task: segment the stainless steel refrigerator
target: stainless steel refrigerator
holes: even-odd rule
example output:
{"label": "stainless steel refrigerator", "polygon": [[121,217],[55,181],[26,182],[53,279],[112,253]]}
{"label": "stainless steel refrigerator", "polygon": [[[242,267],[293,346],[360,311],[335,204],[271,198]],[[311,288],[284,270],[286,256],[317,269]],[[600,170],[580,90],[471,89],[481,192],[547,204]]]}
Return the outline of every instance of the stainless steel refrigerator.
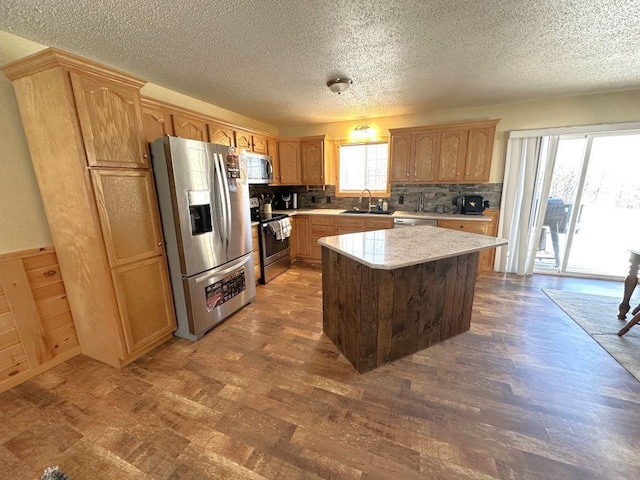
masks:
{"label": "stainless steel refrigerator", "polygon": [[226,146],[174,137],[161,137],[151,144],[152,160],[178,324],[175,335],[192,340],[198,340],[210,329],[241,308],[254,300],[256,291],[253,264],[248,185],[237,155]]}

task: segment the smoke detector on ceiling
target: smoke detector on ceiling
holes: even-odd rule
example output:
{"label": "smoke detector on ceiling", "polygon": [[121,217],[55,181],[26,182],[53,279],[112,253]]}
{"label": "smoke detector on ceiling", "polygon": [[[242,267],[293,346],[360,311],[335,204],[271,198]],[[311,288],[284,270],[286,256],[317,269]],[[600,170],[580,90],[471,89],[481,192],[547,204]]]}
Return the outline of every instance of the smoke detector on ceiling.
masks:
{"label": "smoke detector on ceiling", "polygon": [[328,88],[334,93],[339,95],[345,92],[350,89],[353,84],[353,80],[346,78],[342,77],[338,77],[328,81],[327,84]]}

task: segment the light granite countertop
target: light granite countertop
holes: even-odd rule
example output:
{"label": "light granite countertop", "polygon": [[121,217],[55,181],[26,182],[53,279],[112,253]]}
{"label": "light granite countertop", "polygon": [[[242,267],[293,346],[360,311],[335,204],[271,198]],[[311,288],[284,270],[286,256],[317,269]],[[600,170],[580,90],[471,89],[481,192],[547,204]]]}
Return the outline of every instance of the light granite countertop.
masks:
{"label": "light granite countertop", "polygon": [[[481,221],[489,222],[491,218],[481,215],[444,214],[437,214],[433,212],[416,212],[396,211],[390,214],[380,214],[374,213],[368,214],[344,214],[343,217],[352,217],[357,218],[361,217],[378,218],[412,218],[425,219],[448,220]],[[346,209],[334,209],[319,208],[315,209],[279,210],[273,210],[273,214],[304,215],[340,215]]]}
{"label": "light granite countertop", "polygon": [[371,268],[391,270],[475,252],[507,244],[505,239],[429,226],[417,226],[412,228],[392,229],[347,234],[320,238],[319,244],[359,262]]}

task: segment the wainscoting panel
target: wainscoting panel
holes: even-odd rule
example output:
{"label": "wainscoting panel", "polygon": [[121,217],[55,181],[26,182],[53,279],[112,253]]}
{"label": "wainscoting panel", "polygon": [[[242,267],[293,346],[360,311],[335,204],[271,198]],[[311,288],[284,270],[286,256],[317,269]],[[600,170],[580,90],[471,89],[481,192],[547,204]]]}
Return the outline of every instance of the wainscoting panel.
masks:
{"label": "wainscoting panel", "polygon": [[80,353],[80,349],[56,255],[53,247],[37,249],[0,255],[0,392],[7,390],[58,364]]}

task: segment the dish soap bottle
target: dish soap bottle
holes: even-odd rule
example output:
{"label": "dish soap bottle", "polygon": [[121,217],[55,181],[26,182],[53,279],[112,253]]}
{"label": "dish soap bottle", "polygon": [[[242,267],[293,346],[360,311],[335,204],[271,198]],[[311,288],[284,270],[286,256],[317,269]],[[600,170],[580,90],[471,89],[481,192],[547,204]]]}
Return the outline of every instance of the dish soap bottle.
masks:
{"label": "dish soap bottle", "polygon": [[382,199],[379,199],[378,202],[377,207],[377,209],[380,213],[383,209],[383,203]]}
{"label": "dish soap bottle", "polygon": [[384,200],[382,206],[382,210],[383,212],[387,212],[388,210],[388,204],[386,200]]}

